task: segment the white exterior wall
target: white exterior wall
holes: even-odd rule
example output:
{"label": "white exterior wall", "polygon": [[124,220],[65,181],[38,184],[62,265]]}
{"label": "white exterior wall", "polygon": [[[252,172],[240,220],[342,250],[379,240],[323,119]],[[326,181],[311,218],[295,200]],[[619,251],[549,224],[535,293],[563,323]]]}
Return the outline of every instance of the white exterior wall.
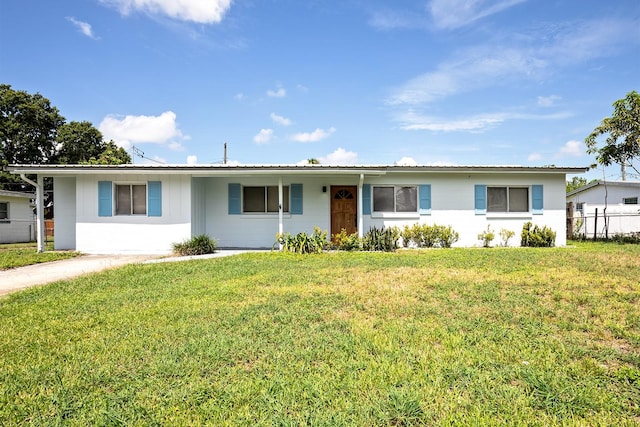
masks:
{"label": "white exterior wall", "polygon": [[[375,213],[363,217],[364,233],[371,227],[412,225],[417,222],[430,224],[451,225],[461,236],[455,246],[477,246],[482,244],[476,237],[490,225],[496,236],[495,245],[499,244],[499,231],[503,228],[516,232],[509,243],[516,246],[520,245],[520,235],[523,224],[529,221],[540,226],[548,226],[556,232],[556,246],[566,245],[565,174],[473,174],[434,173],[430,174],[391,174],[379,176],[365,176],[363,184],[380,185],[412,185],[431,184],[432,215]],[[220,247],[272,248],[279,225],[278,214],[250,214],[228,215],[228,183],[238,183],[243,185],[278,185],[278,176],[273,176],[222,178],[203,178],[201,182],[205,189],[206,234],[217,240]],[[359,174],[310,176],[303,178],[291,175],[282,175],[283,186],[298,183],[303,185],[303,215],[283,214],[283,231],[295,234],[301,232],[311,233],[315,225],[330,232],[330,186],[335,185],[359,185]],[[542,216],[529,213],[491,213],[476,216],[474,206],[474,188],[475,184],[506,186],[528,186],[540,184],[544,186],[544,210]],[[327,193],[322,192],[323,185],[327,188]]]}
{"label": "white exterior wall", "polygon": [[[191,176],[170,174],[162,175],[122,175],[108,175],[78,176],[76,182],[76,250],[86,253],[122,253],[163,254],[171,252],[173,243],[185,240],[191,237]],[[162,181],[162,217],[149,217],[145,215],[98,217],[98,181],[111,181],[118,184],[135,183],[145,183],[149,181]]]}
{"label": "white exterior wall", "polygon": [[625,187],[621,185],[609,184],[605,190],[605,185],[598,185],[575,194],[567,199],[567,202],[582,203],[586,203],[592,205],[604,205],[606,192],[607,202],[610,205],[615,205],[623,203],[623,199],[626,198],[638,197],[640,201],[640,186],[630,187]]}
{"label": "white exterior wall", "polygon": [[[556,232],[556,246],[566,246],[566,215],[564,202],[566,187],[564,174],[553,175],[515,174],[449,174],[430,174],[410,175],[394,178],[387,176],[365,179],[365,183],[376,185],[392,184],[397,185],[412,185],[431,184],[431,215],[374,213],[370,216],[365,216],[365,231],[371,227],[412,225],[417,222],[428,224],[449,225],[459,233],[460,240],[453,246],[466,247],[483,245],[477,238],[478,234],[486,230],[489,224],[496,237],[492,244],[497,246],[500,242],[499,232],[502,228],[516,232],[514,236],[509,242],[509,246],[519,246],[523,224],[529,221],[536,225],[549,227]],[[484,215],[475,215],[474,196],[475,185],[500,186],[528,186],[543,184],[544,206],[543,215],[532,215],[531,210],[527,213],[488,213]],[[529,203],[531,208],[531,192]]]}
{"label": "white exterior wall", "polygon": [[[228,215],[228,183],[239,183],[247,186],[278,185],[278,176],[260,176],[262,177],[209,178],[205,178],[206,210],[206,233],[217,240],[220,247],[271,248],[276,240],[276,235],[279,230],[279,217],[277,213]],[[283,186],[294,184],[303,184],[303,215],[283,214],[283,231],[295,234],[302,232],[312,233],[315,225],[324,230],[328,230],[330,226],[330,218],[329,179],[321,177],[307,177],[303,179],[295,176],[283,175],[282,180]],[[352,176],[346,185],[357,185],[357,179]],[[327,193],[322,192],[322,186],[327,186]]]}
{"label": "white exterior wall", "polygon": [[9,204],[8,221],[0,220],[0,243],[8,243],[29,242],[35,240],[35,219],[29,198],[0,195],[0,202],[6,202]]}
{"label": "white exterior wall", "polygon": [[54,248],[57,250],[76,250],[76,179],[72,177],[54,177]]}

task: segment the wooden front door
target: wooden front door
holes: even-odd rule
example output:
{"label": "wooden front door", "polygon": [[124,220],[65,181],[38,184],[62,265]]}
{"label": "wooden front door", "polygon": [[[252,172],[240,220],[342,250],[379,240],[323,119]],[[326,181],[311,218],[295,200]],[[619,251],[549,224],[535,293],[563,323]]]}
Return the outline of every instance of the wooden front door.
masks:
{"label": "wooden front door", "polygon": [[354,234],[357,230],[357,186],[331,186],[331,235],[339,233],[345,228],[347,234]]}

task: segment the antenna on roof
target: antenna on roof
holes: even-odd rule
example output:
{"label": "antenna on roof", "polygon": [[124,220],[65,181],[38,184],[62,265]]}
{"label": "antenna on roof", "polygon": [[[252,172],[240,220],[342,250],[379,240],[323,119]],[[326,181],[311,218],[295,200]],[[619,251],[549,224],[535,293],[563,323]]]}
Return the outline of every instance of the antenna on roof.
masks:
{"label": "antenna on roof", "polygon": [[227,162],[227,144],[225,141],[224,145],[224,149],[223,162],[226,166]]}

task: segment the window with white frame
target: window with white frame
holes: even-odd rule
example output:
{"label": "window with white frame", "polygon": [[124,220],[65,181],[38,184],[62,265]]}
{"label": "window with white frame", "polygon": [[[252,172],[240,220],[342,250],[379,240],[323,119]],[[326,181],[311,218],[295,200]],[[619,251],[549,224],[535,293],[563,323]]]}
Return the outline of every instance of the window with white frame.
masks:
{"label": "window with white frame", "polygon": [[521,187],[495,186],[493,187],[487,187],[487,212],[529,212],[529,187]]}
{"label": "window with white frame", "polygon": [[[279,211],[278,206],[279,202],[278,191],[278,186],[243,186],[243,213],[276,213]],[[283,186],[283,212],[289,212],[289,186]]]}
{"label": "window with white frame", "polygon": [[638,197],[629,197],[627,198],[623,198],[623,204],[628,205],[637,205],[638,203]]}
{"label": "window with white frame", "polygon": [[147,211],[147,189],[145,184],[115,184],[115,200],[116,204],[115,215],[146,215]]}
{"label": "window with white frame", "polygon": [[7,202],[0,202],[0,221],[5,222],[7,222],[9,218],[9,203]]}
{"label": "window with white frame", "polygon": [[380,212],[413,213],[418,212],[418,199],[417,201],[418,192],[416,186],[373,186],[373,212]]}

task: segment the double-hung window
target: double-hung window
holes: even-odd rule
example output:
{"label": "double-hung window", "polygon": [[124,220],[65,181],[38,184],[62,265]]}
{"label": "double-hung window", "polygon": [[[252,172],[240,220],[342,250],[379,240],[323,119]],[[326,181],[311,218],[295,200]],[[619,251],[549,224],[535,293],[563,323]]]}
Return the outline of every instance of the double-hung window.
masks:
{"label": "double-hung window", "polygon": [[[279,203],[278,196],[278,186],[244,186],[242,189],[243,213],[276,213],[279,211],[278,207]],[[283,212],[289,212],[289,186],[283,186]]]}
{"label": "double-hung window", "polygon": [[8,222],[9,216],[9,203],[7,202],[0,202],[0,222]]}
{"label": "double-hung window", "polygon": [[487,189],[487,212],[529,212],[529,187],[509,187],[505,186],[497,187],[488,186]]}
{"label": "double-hung window", "polygon": [[147,189],[145,184],[115,184],[115,200],[116,204],[115,213],[117,215],[146,215],[147,211]]}
{"label": "double-hung window", "polygon": [[414,213],[418,211],[418,199],[417,201],[418,192],[416,186],[373,186],[373,211],[377,212]]}

